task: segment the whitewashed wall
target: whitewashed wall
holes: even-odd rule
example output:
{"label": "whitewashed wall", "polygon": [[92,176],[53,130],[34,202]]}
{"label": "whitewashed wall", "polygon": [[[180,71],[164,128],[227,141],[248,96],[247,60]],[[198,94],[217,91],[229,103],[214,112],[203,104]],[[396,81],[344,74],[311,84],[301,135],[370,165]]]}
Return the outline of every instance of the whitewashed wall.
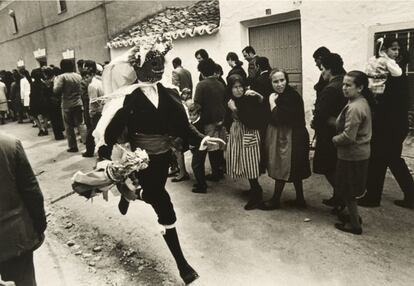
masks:
{"label": "whitewashed wall", "polygon": [[[249,0],[220,0],[221,25],[219,33],[213,35],[182,39],[174,41],[174,47],[168,56],[170,60],[177,55],[183,60],[183,66],[192,71],[194,84],[198,82],[197,62],[194,57],[194,52],[200,48],[206,49],[212,58],[222,66],[226,75],[229,70],[225,58],[229,51],[236,52],[242,61],[241,49],[248,44],[247,29],[239,22],[265,16],[265,9],[271,9],[273,15],[300,9],[301,16],[302,48],[303,92],[306,108],[308,115],[314,100],[313,86],[319,76],[319,72],[314,63],[312,56],[313,52],[320,46],[325,46],[342,56],[347,70],[356,69],[363,69],[372,48],[372,30],[382,26],[386,27],[391,24],[400,23],[399,27],[414,28],[414,1],[328,1],[306,0],[301,1]],[[166,79],[169,80],[171,72],[171,61],[167,62]],[[247,68],[246,61],[243,67]]]}

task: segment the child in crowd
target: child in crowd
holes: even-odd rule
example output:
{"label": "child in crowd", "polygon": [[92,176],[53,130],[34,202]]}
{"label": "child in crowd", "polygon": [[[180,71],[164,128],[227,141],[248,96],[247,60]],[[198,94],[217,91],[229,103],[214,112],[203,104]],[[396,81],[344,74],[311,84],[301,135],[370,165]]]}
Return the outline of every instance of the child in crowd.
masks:
{"label": "child in crowd", "polygon": [[362,234],[361,219],[358,214],[357,203],[357,198],[363,195],[365,191],[370,153],[370,144],[372,132],[372,128],[370,104],[372,105],[372,94],[368,87],[368,79],[367,75],[359,71],[351,71],[345,75],[343,82],[343,92],[345,97],[349,100],[347,104],[340,113],[336,121],[336,127],[338,135],[334,136],[332,140],[337,149],[336,187],[338,194],[347,207],[349,216],[339,212],[338,217],[341,222],[334,225],[337,229],[355,234]]}
{"label": "child in crowd", "polygon": [[394,45],[395,39],[387,38],[381,38],[377,39],[376,52],[375,56],[371,57],[368,62],[366,69],[367,74],[369,78],[369,87],[374,95],[376,97],[383,94],[385,89],[385,85],[388,75],[390,75],[394,77],[398,77],[402,75],[402,71],[400,67],[395,60],[399,53],[399,49],[398,45]]}
{"label": "child in crowd", "polygon": [[[197,183],[193,185],[193,192],[198,193],[206,193],[207,186],[205,176],[205,169],[204,164],[199,164],[200,160],[197,159],[201,156],[206,156],[205,152],[199,150],[199,142],[192,142],[190,139],[189,146],[190,144],[190,149],[192,153],[192,161],[191,163],[194,175]],[[200,133],[203,129],[200,119],[201,115],[201,105],[194,103],[190,103],[188,106],[189,119],[191,123]]]}

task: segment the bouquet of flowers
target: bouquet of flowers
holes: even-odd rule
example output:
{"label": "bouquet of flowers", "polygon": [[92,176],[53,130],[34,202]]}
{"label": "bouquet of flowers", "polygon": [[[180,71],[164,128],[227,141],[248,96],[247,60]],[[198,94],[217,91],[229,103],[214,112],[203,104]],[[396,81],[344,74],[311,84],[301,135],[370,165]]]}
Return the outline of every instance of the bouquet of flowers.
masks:
{"label": "bouquet of flowers", "polygon": [[140,189],[135,174],[138,172],[148,167],[149,161],[149,157],[145,150],[137,149],[133,151],[119,144],[114,146],[113,153],[118,154],[118,160],[105,160],[98,162],[96,167],[93,171],[85,173],[81,171],[76,172],[72,178],[72,188],[76,193],[89,199],[103,192],[104,197],[107,201],[107,192],[116,185],[121,194],[129,199],[136,199],[136,191]]}

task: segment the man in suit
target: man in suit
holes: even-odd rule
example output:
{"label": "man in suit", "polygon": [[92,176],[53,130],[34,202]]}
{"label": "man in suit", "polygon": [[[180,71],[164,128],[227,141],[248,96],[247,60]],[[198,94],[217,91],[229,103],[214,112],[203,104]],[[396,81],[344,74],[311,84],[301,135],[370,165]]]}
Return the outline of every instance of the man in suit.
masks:
{"label": "man in suit", "polygon": [[[194,103],[200,105],[201,109],[200,111],[201,115],[200,119],[203,130],[206,135],[223,139],[225,131],[224,125],[225,113],[225,108],[226,88],[218,79],[215,73],[216,71],[216,63],[210,58],[200,62],[198,65],[198,69],[201,73],[204,79],[197,84],[194,96]],[[205,177],[207,180],[214,181],[218,181],[224,177],[224,171],[222,167],[224,160],[223,150],[217,149],[208,152],[212,174]],[[207,152],[204,151],[197,162],[199,166],[204,166]],[[197,189],[197,188],[192,191],[198,193],[204,193],[206,192],[205,188]]]}
{"label": "man in suit", "polygon": [[174,69],[172,72],[172,84],[178,87],[181,93],[183,89],[187,88],[192,91],[193,89],[192,77],[190,72],[186,69],[182,67],[182,62],[180,58],[176,57],[177,58],[174,58],[172,62]]}
{"label": "man in suit", "polygon": [[42,244],[47,223],[44,208],[43,196],[35,176],[20,141],[14,138],[0,134],[0,180],[2,183],[0,190],[0,277],[5,281],[12,281],[18,286],[36,286],[34,265],[33,264],[33,251]]}

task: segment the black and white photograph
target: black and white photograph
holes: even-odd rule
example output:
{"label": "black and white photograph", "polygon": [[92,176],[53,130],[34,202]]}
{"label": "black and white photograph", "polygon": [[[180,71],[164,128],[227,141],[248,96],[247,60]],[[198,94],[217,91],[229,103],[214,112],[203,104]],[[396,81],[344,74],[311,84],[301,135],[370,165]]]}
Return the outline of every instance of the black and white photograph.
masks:
{"label": "black and white photograph", "polygon": [[414,0],[217,0],[0,0],[0,286],[175,286],[411,286],[414,282]]}

